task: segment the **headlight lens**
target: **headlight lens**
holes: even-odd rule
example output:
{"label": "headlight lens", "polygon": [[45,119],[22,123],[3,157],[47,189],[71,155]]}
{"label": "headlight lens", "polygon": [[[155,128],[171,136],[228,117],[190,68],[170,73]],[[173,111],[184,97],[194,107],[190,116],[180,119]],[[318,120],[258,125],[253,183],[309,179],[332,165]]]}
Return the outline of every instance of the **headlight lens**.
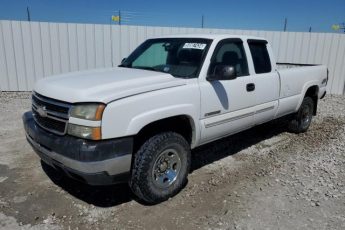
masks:
{"label": "headlight lens", "polygon": [[78,125],[72,124],[68,124],[68,134],[78,137],[86,139],[96,140],[100,140],[101,138],[101,128],[99,127],[90,127]]}
{"label": "headlight lens", "polygon": [[90,120],[101,120],[102,116],[105,106],[104,104],[88,103],[86,104],[84,104],[76,105],[72,107],[70,115],[73,117]]}

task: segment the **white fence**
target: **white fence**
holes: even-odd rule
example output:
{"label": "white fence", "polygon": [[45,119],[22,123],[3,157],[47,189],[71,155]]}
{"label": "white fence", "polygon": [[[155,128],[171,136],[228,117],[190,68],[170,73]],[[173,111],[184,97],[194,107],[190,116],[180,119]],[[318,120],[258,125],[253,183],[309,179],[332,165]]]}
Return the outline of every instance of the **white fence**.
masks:
{"label": "white fence", "polygon": [[35,81],[41,78],[55,74],[86,69],[116,66],[125,57],[140,43],[146,39],[155,36],[171,34],[192,33],[219,33],[255,35],[267,38],[272,44],[278,62],[286,62],[310,64],[324,64],[329,67],[330,77],[327,91],[336,94],[344,94],[345,74],[345,35],[332,33],[311,33],[289,32],[258,31],[242,30],[188,28],[160,27],[103,25],[97,24],[80,24],[14,21],[0,20],[0,91],[24,91],[31,90]]}

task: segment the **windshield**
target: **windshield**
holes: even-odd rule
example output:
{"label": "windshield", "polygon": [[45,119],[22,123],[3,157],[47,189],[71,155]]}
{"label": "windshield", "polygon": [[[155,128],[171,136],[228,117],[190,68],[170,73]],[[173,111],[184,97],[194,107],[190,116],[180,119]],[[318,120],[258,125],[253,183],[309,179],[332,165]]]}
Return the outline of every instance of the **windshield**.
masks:
{"label": "windshield", "polygon": [[126,59],[122,63],[120,67],[143,69],[168,73],[176,77],[189,78],[193,78],[197,77],[210,44],[211,40],[207,39],[189,38],[162,38],[158,39],[149,39],[142,44]]}

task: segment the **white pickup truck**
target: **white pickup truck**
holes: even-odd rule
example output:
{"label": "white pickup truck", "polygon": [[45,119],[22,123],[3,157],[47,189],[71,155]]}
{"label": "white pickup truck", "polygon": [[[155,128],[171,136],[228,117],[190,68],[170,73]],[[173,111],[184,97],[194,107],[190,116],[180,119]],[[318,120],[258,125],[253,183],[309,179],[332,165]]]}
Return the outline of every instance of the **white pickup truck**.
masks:
{"label": "white pickup truck", "polygon": [[45,163],[75,179],[94,185],[103,185],[127,181],[135,195],[147,203],[157,203],[165,200],[179,192],[186,182],[191,162],[191,149],[271,120],[288,115],[290,130],[297,133],[306,131],[316,113],[318,100],[325,96],[328,77],[328,71],[325,65],[278,69],[270,46],[265,39],[256,37],[206,34],[208,35],[181,35],[148,39],[130,54],[117,68],[99,69],[70,73],[43,79],[37,82],[32,94],[32,110],[23,115],[26,137],[33,148]]}

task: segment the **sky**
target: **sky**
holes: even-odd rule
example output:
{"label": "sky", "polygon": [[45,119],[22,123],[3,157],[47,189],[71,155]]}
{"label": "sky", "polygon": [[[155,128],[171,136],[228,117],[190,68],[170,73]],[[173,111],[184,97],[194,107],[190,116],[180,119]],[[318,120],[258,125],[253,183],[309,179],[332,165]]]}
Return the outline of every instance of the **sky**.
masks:
{"label": "sky", "polygon": [[27,20],[27,6],[29,6],[31,21],[89,23],[110,24],[111,15],[118,15],[118,11],[121,10],[122,20],[122,24],[135,25],[160,26],[201,27],[202,15],[204,15],[204,27],[209,28],[242,29],[265,30],[281,31],[284,27],[284,19],[287,18],[287,31],[292,31],[307,32],[311,26],[312,32],[334,32],[331,28],[332,24],[337,24],[345,21],[345,0],[262,0],[258,1],[250,0],[227,0],[190,1],[182,0],[169,1],[135,0],[125,0],[121,1],[113,0],[0,0],[0,19],[13,20]]}

